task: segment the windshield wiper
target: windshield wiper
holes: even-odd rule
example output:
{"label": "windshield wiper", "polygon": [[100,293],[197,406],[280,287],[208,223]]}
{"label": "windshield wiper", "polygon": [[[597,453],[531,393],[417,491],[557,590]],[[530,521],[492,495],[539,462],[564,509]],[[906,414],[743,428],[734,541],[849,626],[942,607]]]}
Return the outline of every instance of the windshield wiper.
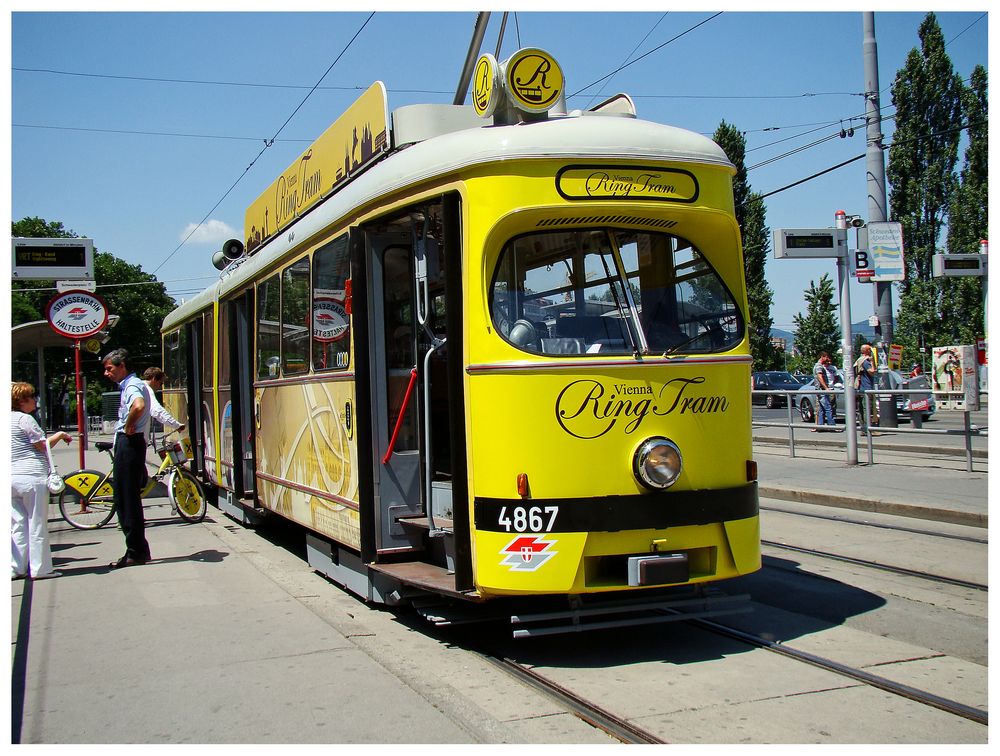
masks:
{"label": "windshield wiper", "polygon": [[670,346],[664,351],[663,356],[667,356],[674,353],[696,341],[704,337],[709,335],[709,331],[704,331],[678,343]]}

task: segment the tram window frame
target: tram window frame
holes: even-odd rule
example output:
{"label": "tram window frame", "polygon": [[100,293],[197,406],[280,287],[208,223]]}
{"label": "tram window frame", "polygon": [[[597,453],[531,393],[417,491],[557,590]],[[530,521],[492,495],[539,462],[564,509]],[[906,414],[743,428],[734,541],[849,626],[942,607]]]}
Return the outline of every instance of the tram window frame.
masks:
{"label": "tram window frame", "polygon": [[[256,332],[255,336],[257,369],[257,377],[261,379],[276,378],[280,376],[280,348],[281,344],[280,333],[280,274],[276,273],[257,284],[255,308],[256,318]],[[273,329],[269,333],[267,328]]]}
{"label": "tram window frame", "polygon": [[178,387],[180,378],[179,373],[179,360],[178,356],[179,344],[179,331],[175,330],[165,334],[163,338],[164,348],[164,369],[168,377],[167,384],[167,388],[174,388]]}
{"label": "tram window frame", "polygon": [[[313,370],[319,372],[346,370],[351,366],[351,319],[346,310],[346,283],[351,277],[349,235],[344,234],[315,250],[313,254],[312,283],[313,320],[311,353]],[[315,322],[317,301],[332,301],[335,312],[342,310],[346,325],[344,332],[330,339],[317,337],[318,328]]]}
{"label": "tram window frame", "polygon": [[230,349],[230,302],[223,300],[219,302],[218,329],[218,348],[217,353],[219,357],[219,388],[229,388],[231,380]]}
{"label": "tram window frame", "polygon": [[[703,253],[688,240],[673,234],[636,229],[589,227],[525,233],[506,240],[498,256],[490,289],[489,310],[492,323],[503,339],[524,352],[555,357],[571,357],[583,354],[618,355],[639,353],[641,342],[636,329],[641,326],[649,354],[683,351],[690,353],[716,353],[733,349],[745,336],[744,318],[735,297]],[[668,307],[663,318],[654,319],[643,316],[642,301]],[[707,298],[707,308],[692,301],[695,293]]]}
{"label": "tram window frame", "polygon": [[280,339],[282,375],[299,375],[310,371],[311,335],[312,330],[311,317],[311,266],[310,257],[306,256],[285,267],[281,273],[281,314]]}

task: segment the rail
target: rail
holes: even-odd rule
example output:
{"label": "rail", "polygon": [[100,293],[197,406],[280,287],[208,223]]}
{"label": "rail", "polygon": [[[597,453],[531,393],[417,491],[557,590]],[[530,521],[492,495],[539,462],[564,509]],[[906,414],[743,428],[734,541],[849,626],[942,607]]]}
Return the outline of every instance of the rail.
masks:
{"label": "rail", "polygon": [[[793,414],[798,408],[797,400],[805,396],[817,396],[831,394],[843,400],[844,392],[842,388],[829,391],[817,389],[785,390],[769,389],[751,390],[751,395],[762,395],[783,396],[787,411],[786,422],[764,421],[752,420],[752,426],[764,427],[787,428],[790,457],[795,457],[795,427],[801,428],[804,423],[795,423]],[[925,429],[919,420],[910,428],[897,427],[890,429],[892,433],[923,435],[927,436],[936,435],[963,436],[966,460],[966,472],[973,472],[972,437],[988,437],[988,430],[979,428],[971,423],[970,410],[961,410],[964,420],[962,429]],[[869,390],[856,389],[856,394],[864,400],[864,415],[857,427],[866,439],[869,466],[874,463],[874,448],[872,431],[877,431],[879,427],[870,425],[871,413],[871,400],[900,395],[916,395],[927,396],[932,393],[925,389],[879,389]],[[980,396],[987,396],[988,392],[983,391]],[[909,413],[913,418],[914,412],[903,410]]]}

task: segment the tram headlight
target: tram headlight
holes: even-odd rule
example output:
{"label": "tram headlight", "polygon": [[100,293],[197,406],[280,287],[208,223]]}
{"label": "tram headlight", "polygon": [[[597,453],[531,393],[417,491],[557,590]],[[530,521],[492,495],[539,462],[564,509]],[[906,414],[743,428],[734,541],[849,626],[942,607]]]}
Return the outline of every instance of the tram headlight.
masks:
{"label": "tram headlight", "polygon": [[682,458],[679,448],[670,440],[660,437],[647,438],[636,450],[633,460],[633,471],[635,476],[643,485],[653,489],[666,489],[676,481],[680,474],[682,467]]}

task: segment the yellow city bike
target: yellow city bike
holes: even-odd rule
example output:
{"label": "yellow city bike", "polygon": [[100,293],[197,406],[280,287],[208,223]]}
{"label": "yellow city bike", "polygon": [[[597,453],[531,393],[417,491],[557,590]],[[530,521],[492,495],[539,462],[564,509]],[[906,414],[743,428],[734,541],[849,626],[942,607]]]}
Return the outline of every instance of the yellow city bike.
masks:
{"label": "yellow city bike", "polygon": [[[181,466],[190,456],[190,441],[185,438],[167,442],[156,450],[162,461],[156,472],[150,477],[140,493],[143,498],[147,497],[160,482],[164,483],[171,506],[184,521],[195,523],[200,522],[206,517],[207,503],[203,489],[191,472]],[[105,473],[91,469],[83,469],[64,475],[65,488],[59,498],[59,508],[63,518],[72,526],[79,529],[94,529],[102,527],[113,518],[115,509],[112,472]],[[113,443],[99,441],[94,443],[98,450],[106,452],[112,457]]]}

